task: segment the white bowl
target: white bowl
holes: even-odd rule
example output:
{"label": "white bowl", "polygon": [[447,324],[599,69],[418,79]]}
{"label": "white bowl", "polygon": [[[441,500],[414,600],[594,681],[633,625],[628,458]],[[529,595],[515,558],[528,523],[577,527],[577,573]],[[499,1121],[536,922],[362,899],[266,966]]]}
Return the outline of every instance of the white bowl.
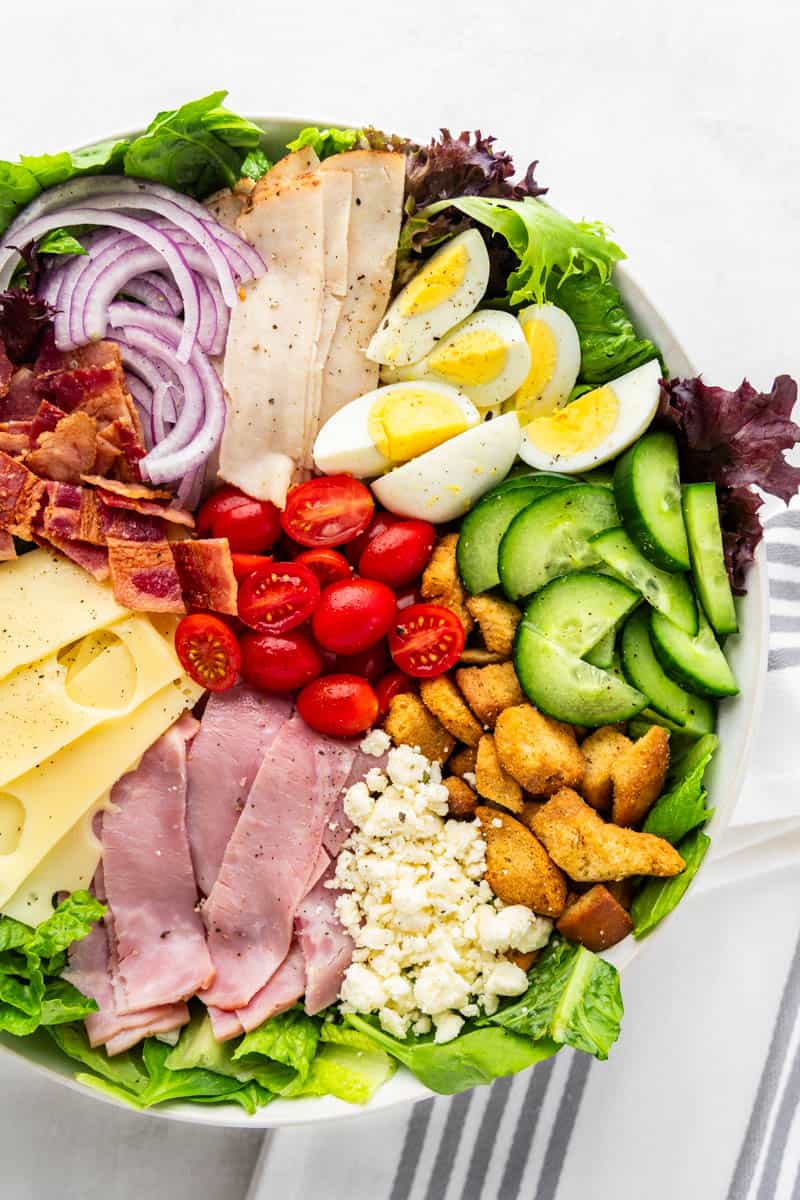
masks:
{"label": "white bowl", "polygon": [[[769,624],[766,559],[762,542],[748,578],[748,594],[738,602],[740,625],[746,635],[729,638],[725,647],[741,689],[739,697],[722,701],[719,714],[720,745],[708,775],[709,797],[716,811],[707,829],[714,842],[728,826],[744,780],[762,704],[766,672]],[[365,1110],[331,1097],[275,1101],[250,1117],[237,1105],[198,1105],[180,1103],[147,1111],[163,1119],[210,1125],[257,1129],[338,1119],[425,1098],[432,1093],[404,1068],[400,1068],[390,1081],[379,1090]],[[626,268],[617,268],[615,278],[637,327],[660,346],[670,375],[692,376],[698,373],[668,325]],[[0,1034],[0,1052],[10,1054],[56,1082],[119,1107],[127,1107],[104,1094],[91,1091],[74,1080],[70,1063],[62,1057],[45,1033],[23,1040]],[[267,152],[276,157],[303,126],[335,123],[281,116],[252,118],[265,129]],[[661,924],[642,944],[629,937],[604,955],[621,970],[643,950],[659,943],[665,925]]]}

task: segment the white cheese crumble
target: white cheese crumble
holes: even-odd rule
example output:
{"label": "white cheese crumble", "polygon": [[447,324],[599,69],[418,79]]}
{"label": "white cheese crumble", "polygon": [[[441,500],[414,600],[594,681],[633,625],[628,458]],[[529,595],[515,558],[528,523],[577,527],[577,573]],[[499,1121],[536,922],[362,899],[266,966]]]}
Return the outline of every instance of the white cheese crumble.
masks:
{"label": "white cheese crumble", "polygon": [[[526,973],[503,957],[510,949],[526,953],[546,945],[553,923],[520,905],[504,906],[485,881],[485,846],[479,823],[447,819],[448,793],[441,781],[441,767],[407,745],[390,750],[385,772],[375,768],[345,792],[344,810],[355,827],[338,857],[335,877],[328,885],[342,891],[336,902],[339,919],[356,944],[352,961],[339,994],[344,1012],[377,1013],[381,1026],[396,1038],[433,1031],[436,1042],[446,1042],[457,1036],[467,1018],[496,1010],[499,997],[523,994],[527,986]],[[385,734],[374,730],[361,744],[365,753],[383,754]]]}

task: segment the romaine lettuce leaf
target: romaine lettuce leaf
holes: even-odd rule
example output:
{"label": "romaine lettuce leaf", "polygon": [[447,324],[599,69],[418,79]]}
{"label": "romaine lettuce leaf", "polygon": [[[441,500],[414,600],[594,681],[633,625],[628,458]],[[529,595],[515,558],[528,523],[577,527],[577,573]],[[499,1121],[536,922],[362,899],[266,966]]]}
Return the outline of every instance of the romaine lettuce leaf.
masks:
{"label": "romaine lettuce leaf", "polygon": [[704,774],[719,742],[715,735],[704,735],[671,771],[669,781],[669,789],[661,795],[649,813],[643,827],[644,831],[660,837],[675,845],[691,831],[709,820],[714,811],[705,808],[707,794],[703,787]]}
{"label": "romaine lettuce leaf", "polygon": [[286,1094],[292,1096],[317,1096],[332,1095],[346,1102],[363,1105],[369,1101],[376,1090],[388,1080],[397,1068],[397,1063],[389,1054],[373,1045],[371,1049],[356,1048],[346,1045],[323,1044],[319,1048],[307,1077],[302,1083],[290,1088]]}
{"label": "romaine lettuce leaf", "polygon": [[363,131],[356,129],[347,129],[306,127],[291,141],[287,145],[287,150],[294,151],[309,146],[314,150],[320,159],[351,150],[361,143],[364,138]]}
{"label": "romaine lettuce leaf", "polygon": [[319,1039],[319,1022],[307,1016],[301,1008],[297,1007],[269,1019],[257,1029],[245,1035],[233,1053],[234,1062],[255,1054],[292,1069],[301,1084],[307,1077],[316,1053]]}
{"label": "romaine lettuce leaf", "polygon": [[91,1047],[83,1027],[78,1025],[58,1025],[47,1028],[49,1035],[62,1052],[71,1059],[80,1063],[92,1072],[133,1095],[141,1094],[148,1086],[148,1077],[139,1052],[126,1051],[109,1059],[104,1049]]}
{"label": "romaine lettuce leaf", "polygon": [[63,1024],[81,1020],[98,1009],[95,1001],[85,996],[65,979],[53,979],[46,983],[41,1008],[40,1024],[44,1026]]}
{"label": "romaine lettuce leaf", "polygon": [[6,229],[14,219],[19,211],[39,194],[41,188],[32,172],[19,163],[0,161],[0,232]]}
{"label": "romaine lettuce leaf", "polygon": [[41,190],[46,190],[77,176],[102,173],[116,173],[121,171],[125,154],[130,144],[127,140],[112,140],[100,142],[81,150],[73,152],[66,151],[53,154],[45,154],[34,156],[21,155],[20,162],[35,178]]}
{"label": "romaine lettuce leaf", "polygon": [[640,892],[635,896],[631,908],[634,938],[640,939],[648,935],[679,903],[697,872],[710,846],[710,838],[698,829],[686,837],[676,847],[686,864],[684,870],[678,875],[668,879],[650,879],[645,882]]}
{"label": "romaine lettuce leaf", "polygon": [[241,165],[240,172],[242,177],[246,177],[255,181],[259,179],[271,168],[272,164],[262,149],[258,147],[248,153]]}
{"label": "romaine lettuce leaf", "polygon": [[568,313],[575,325],[579,336],[581,352],[580,378],[584,383],[598,385],[617,377],[659,356],[658,347],[647,338],[639,337],[626,311],[619,291],[610,278],[601,278],[595,273],[573,274],[568,277],[552,275],[547,289],[548,299]]}

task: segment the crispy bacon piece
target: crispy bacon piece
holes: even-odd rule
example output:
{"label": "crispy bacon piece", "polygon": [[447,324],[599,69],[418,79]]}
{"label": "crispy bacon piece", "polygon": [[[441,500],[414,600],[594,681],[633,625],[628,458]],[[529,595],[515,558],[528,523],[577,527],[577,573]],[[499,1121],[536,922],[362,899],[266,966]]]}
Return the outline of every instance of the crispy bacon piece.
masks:
{"label": "crispy bacon piece", "polygon": [[186,510],[157,501],[129,497],[109,492],[103,487],[98,490],[98,494],[103,503],[110,508],[120,509],[159,518],[171,524],[194,528],[194,516]]}
{"label": "crispy bacon piece", "polygon": [[0,400],[7,396],[12,378],[14,373],[14,367],[7,355],[4,343],[0,339]]}
{"label": "crispy bacon piece", "polygon": [[156,488],[137,482],[128,482],[106,479],[96,473],[84,475],[81,481],[91,486],[101,488],[106,492],[133,500],[170,500],[174,497],[170,489]]}
{"label": "crispy bacon piece", "polygon": [[237,614],[237,602],[238,586],[234,573],[228,539],[223,538],[198,541],[174,541],[171,546],[183,594],[187,607],[206,609],[233,615]]}
{"label": "crispy bacon piece", "polygon": [[105,546],[105,535],[101,526],[97,500],[93,492],[70,483],[60,483],[46,480],[47,505],[36,527],[38,532],[55,544],[59,541],[82,541],[97,546]]}
{"label": "crispy bacon piece", "polygon": [[0,530],[0,561],[6,561],[11,560],[17,557],[16,549],[12,535],[4,531]]}
{"label": "crispy bacon piece", "polygon": [[45,495],[45,484],[23,465],[0,450],[0,529],[26,540],[31,540],[35,521],[41,508]]}
{"label": "crispy bacon piece", "polygon": [[[48,540],[51,545],[91,574],[100,582],[105,581],[109,576],[109,554],[106,547],[94,545],[86,541],[61,539],[51,535]],[[42,544],[48,544],[42,538]]]}
{"label": "crispy bacon piece", "polygon": [[93,419],[84,412],[76,411],[61,418],[54,430],[42,432],[39,436],[36,448],[26,456],[26,465],[41,477],[63,482],[78,483],[83,473],[92,468],[96,457],[97,428]]}
{"label": "crispy bacon piece", "polygon": [[94,466],[94,470],[99,473],[101,477],[108,474],[114,469],[115,465],[121,454],[120,450],[115,446],[102,434],[97,434],[97,451]]}
{"label": "crispy bacon piece", "polygon": [[42,400],[31,424],[31,441],[34,446],[39,436],[45,432],[52,432],[66,415],[64,410],[46,400]]}
{"label": "crispy bacon piece", "polygon": [[13,457],[24,455],[30,448],[32,444],[32,422],[21,420],[0,422],[0,449]]}
{"label": "crispy bacon piece", "polygon": [[134,611],[181,613],[185,611],[179,579],[169,542],[165,539],[154,541],[134,541],[108,537],[109,566],[115,598],[122,605]]}
{"label": "crispy bacon piece", "polygon": [[33,418],[37,412],[40,402],[40,398],[35,389],[35,377],[33,371],[24,367],[15,370],[10,382],[6,395],[0,401],[0,420],[21,420]]}

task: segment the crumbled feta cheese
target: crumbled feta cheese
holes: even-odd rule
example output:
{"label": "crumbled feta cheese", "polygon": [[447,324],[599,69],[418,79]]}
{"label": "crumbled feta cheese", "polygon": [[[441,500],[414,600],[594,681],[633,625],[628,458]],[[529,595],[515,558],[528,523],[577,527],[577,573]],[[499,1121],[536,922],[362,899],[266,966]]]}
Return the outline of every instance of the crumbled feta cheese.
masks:
{"label": "crumbled feta cheese", "polygon": [[485,988],[487,993],[499,996],[513,996],[522,994],[526,991],[528,984],[527,975],[521,968],[507,960],[499,962],[490,972],[485,981]]}
{"label": "crumbled feta cheese", "polygon": [[363,739],[360,744],[361,751],[365,754],[376,757],[380,757],[388,751],[391,744],[390,737],[382,730],[377,728],[370,731]]}
{"label": "crumbled feta cheese", "polygon": [[464,1019],[456,1013],[447,1012],[433,1015],[435,1030],[434,1041],[438,1044],[446,1043],[457,1037],[464,1024]]}
{"label": "crumbled feta cheese", "polygon": [[367,773],[365,779],[366,784],[370,792],[377,794],[383,793],[388,785],[388,780],[385,774],[378,768],[371,768]]}
{"label": "crumbled feta cheese", "polygon": [[463,773],[462,778],[468,785],[474,789],[476,788],[477,784],[476,773],[469,771]]}

